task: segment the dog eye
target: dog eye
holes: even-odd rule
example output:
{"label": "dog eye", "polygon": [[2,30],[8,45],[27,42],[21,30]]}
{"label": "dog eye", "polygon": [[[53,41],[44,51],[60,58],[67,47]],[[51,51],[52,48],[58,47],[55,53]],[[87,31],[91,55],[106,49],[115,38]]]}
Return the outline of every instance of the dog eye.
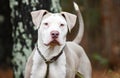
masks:
{"label": "dog eye", "polygon": [[48,24],[49,23],[45,23],[43,24],[47,26]]}
{"label": "dog eye", "polygon": [[61,27],[65,25],[64,24],[60,24]]}

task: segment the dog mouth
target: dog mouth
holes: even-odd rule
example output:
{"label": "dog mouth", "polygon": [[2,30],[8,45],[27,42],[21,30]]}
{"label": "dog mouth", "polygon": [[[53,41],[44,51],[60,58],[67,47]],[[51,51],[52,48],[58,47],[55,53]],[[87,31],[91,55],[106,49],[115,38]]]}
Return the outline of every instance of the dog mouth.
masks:
{"label": "dog mouth", "polygon": [[54,46],[59,45],[60,46],[61,45],[59,41],[55,39],[52,40],[48,43],[44,45],[49,46]]}

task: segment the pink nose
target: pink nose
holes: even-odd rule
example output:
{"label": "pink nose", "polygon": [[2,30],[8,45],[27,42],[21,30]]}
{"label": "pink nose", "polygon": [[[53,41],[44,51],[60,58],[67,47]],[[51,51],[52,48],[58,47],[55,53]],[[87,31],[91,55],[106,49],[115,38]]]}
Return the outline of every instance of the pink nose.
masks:
{"label": "pink nose", "polygon": [[54,39],[58,38],[59,34],[59,32],[55,30],[56,31],[51,31],[51,37]]}

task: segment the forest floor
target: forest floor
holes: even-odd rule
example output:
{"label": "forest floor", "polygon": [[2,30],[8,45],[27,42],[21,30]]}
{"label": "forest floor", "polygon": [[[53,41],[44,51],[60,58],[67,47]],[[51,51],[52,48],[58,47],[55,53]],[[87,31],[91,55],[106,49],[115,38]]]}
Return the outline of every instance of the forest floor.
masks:
{"label": "forest floor", "polygon": [[114,71],[106,69],[99,70],[95,69],[93,69],[93,78],[120,78],[120,70],[116,70]]}
{"label": "forest floor", "polygon": [[[113,71],[109,70],[105,69],[107,70],[104,69],[100,70],[102,69],[96,70],[98,69],[93,69],[93,78],[120,78],[120,70]],[[0,68],[0,78],[13,78],[13,73],[11,69],[12,68]]]}

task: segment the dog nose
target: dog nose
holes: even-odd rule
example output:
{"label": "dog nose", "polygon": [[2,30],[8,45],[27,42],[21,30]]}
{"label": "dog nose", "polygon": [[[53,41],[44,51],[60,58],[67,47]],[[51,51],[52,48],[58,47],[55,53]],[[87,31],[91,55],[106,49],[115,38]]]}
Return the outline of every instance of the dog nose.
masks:
{"label": "dog nose", "polygon": [[59,32],[57,31],[51,31],[51,37],[54,39],[58,38],[59,34]]}

